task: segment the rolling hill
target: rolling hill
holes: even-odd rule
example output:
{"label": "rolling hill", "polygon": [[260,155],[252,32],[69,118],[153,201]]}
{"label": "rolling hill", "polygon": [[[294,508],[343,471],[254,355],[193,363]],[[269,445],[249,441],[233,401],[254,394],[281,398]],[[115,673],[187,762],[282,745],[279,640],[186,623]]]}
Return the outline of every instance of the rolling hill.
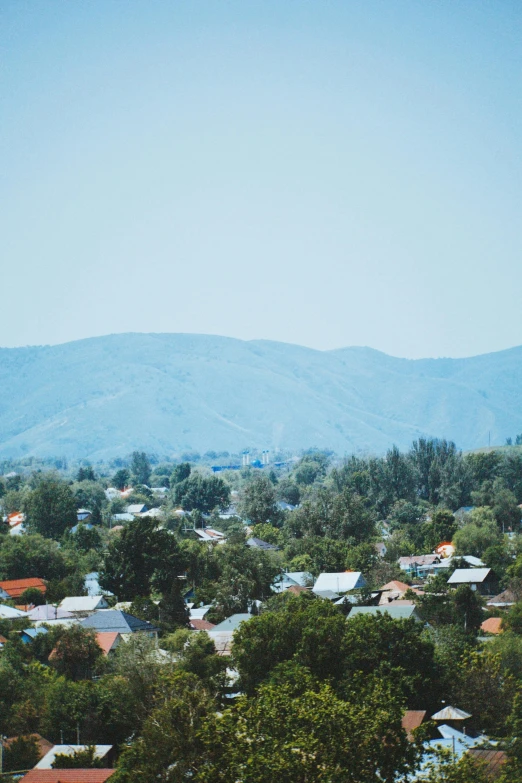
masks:
{"label": "rolling hill", "polygon": [[506,437],[522,432],[522,347],[465,359],[410,360],[394,358],[366,347],[324,351],[269,341],[246,341],[214,336],[182,334],[120,334],[52,346],[0,349],[0,456],[55,455],[101,459],[126,454],[137,447],[163,456],[189,449],[237,451],[245,447],[298,449],[313,446],[330,448],[341,454],[357,451],[381,452],[394,443],[404,449],[420,435],[451,438],[464,450],[490,443],[503,443]]}

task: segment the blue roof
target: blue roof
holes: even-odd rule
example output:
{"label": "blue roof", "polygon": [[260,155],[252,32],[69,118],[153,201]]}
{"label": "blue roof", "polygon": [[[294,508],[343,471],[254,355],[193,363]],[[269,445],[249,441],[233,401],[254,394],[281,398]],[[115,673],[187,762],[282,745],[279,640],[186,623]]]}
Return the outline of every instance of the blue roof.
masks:
{"label": "blue roof", "polygon": [[113,610],[101,610],[88,617],[81,621],[82,626],[93,628],[99,631],[110,631],[122,633],[131,633],[140,631],[151,632],[159,630],[150,623],[142,620],[120,610],[111,609]]}
{"label": "blue roof", "polygon": [[219,632],[231,631],[235,631],[243,621],[250,620],[253,616],[249,613],[237,613],[228,618],[212,628],[212,633]]}
{"label": "blue roof", "polygon": [[43,634],[47,634],[48,630],[42,626],[40,627],[31,627],[23,630],[21,633],[33,639],[37,636]]}

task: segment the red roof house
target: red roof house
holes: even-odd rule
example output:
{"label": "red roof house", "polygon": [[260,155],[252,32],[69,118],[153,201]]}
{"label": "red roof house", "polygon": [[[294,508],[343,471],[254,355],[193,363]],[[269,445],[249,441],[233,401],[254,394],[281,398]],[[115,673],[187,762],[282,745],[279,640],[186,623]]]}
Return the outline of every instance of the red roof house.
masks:
{"label": "red roof house", "polygon": [[104,654],[106,656],[115,651],[116,648],[121,640],[119,632],[96,632],[96,638],[97,642]]}
{"label": "red roof house", "polygon": [[204,619],[190,619],[190,626],[193,630],[204,631],[213,629],[216,625]]}
{"label": "red roof house", "polygon": [[502,621],[502,618],[492,617],[485,620],[481,625],[482,631],[492,634],[496,635],[502,633],[502,629],[501,625]]}
{"label": "red roof house", "polygon": [[26,774],[20,781],[20,783],[105,783],[115,771],[115,769],[33,769]]}
{"label": "red roof house", "polygon": [[27,578],[29,579],[10,580],[0,582],[0,598],[9,599],[18,599],[28,588],[36,588],[44,595],[46,591],[46,584],[41,578]]}

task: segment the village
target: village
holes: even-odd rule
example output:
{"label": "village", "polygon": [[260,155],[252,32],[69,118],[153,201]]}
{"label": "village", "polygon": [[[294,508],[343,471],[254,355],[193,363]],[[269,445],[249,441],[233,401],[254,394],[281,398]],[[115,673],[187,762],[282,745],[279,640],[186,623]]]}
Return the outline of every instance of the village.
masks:
{"label": "village", "polygon": [[[519,553],[521,506],[518,495],[497,477],[515,455],[478,456],[473,462],[452,451],[453,465],[488,473],[472,497],[489,490],[491,505],[464,505],[454,509],[417,498],[412,455],[388,454],[387,461],[401,460],[402,488],[388,499],[388,516],[377,519],[375,465],[352,461],[332,465],[324,455],[312,452],[275,473],[269,462],[218,478],[185,462],[173,467],[162,485],[144,454],[134,455],[134,465],[118,474],[119,488],[82,467],[72,484],[53,474],[4,475],[4,520],[0,546],[0,572],[21,576],[0,580],[0,691],[2,779],[37,783],[127,781],[142,767],[142,779],[181,780],[176,753],[177,724],[164,727],[165,743],[159,753],[147,744],[147,730],[175,676],[190,677],[206,703],[202,725],[214,714],[244,710],[292,662],[317,683],[310,688],[332,688],[331,703],[357,700],[361,694],[346,695],[348,679],[377,671],[393,685],[393,696],[379,698],[398,745],[387,780],[438,781],[445,765],[485,781],[511,779],[517,761],[518,735],[509,734],[521,710],[522,642],[522,557]],[[192,759],[183,775],[219,780],[200,738],[188,732],[181,745],[199,744],[200,760]],[[52,497],[56,508],[46,521],[39,502]],[[383,760],[374,760],[374,774],[381,774]],[[365,493],[361,492],[362,468],[367,470]],[[61,501],[64,518],[54,519]],[[10,509],[10,504],[22,499],[21,508]],[[134,476],[142,483],[126,484]]]}

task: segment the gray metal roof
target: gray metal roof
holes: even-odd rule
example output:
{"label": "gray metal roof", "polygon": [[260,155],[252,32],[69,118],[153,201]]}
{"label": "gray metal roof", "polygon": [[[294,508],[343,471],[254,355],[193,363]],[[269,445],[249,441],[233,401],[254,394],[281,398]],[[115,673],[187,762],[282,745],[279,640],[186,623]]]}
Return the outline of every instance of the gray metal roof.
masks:
{"label": "gray metal roof", "polygon": [[462,569],[456,569],[448,580],[447,584],[477,584],[485,581],[492,570],[489,568],[467,568]]}
{"label": "gray metal roof", "polygon": [[357,607],[352,608],[348,617],[350,619],[359,614],[365,614],[374,615],[387,613],[394,619],[408,619],[412,617],[417,620],[421,620],[414,605],[407,605],[395,606],[391,604],[379,606]]}

